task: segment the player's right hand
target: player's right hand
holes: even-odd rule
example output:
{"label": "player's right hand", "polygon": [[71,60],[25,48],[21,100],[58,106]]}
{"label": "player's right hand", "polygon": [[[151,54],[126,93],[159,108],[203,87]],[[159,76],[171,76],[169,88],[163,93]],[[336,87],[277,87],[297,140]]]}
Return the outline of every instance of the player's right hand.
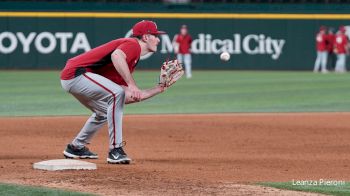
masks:
{"label": "player's right hand", "polygon": [[131,99],[132,98],[136,101],[141,101],[141,90],[135,85],[128,85],[128,87],[130,91],[131,95]]}

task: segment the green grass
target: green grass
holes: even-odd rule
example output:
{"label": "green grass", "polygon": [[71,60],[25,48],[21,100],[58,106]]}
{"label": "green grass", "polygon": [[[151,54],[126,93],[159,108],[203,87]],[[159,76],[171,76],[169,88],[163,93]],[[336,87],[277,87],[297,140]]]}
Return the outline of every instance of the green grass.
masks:
{"label": "green grass", "polygon": [[[193,79],[188,80],[184,77],[170,89],[162,94],[144,102],[125,106],[126,114],[182,113],[209,113],[232,112],[323,112],[350,111],[350,74],[316,74],[309,72],[263,72],[251,71],[247,72],[241,71],[195,71]],[[22,116],[45,115],[73,115],[90,114],[88,110],[81,106],[79,102],[60,88],[59,71],[0,71],[0,116]],[[139,86],[143,88],[152,87],[157,81],[158,71],[136,71],[135,77]]]}
{"label": "green grass", "polygon": [[274,187],[274,188],[290,190],[308,192],[313,192],[325,194],[329,195],[342,196],[346,196],[350,195],[350,183],[346,181],[345,185],[331,185],[333,186],[327,185],[293,185],[293,182],[268,182],[266,183],[260,183],[260,185]]}
{"label": "green grass", "polygon": [[0,195],[9,196],[92,196],[92,194],[74,192],[70,192],[56,189],[52,189],[39,187],[35,187],[19,185],[9,184],[0,183]]}

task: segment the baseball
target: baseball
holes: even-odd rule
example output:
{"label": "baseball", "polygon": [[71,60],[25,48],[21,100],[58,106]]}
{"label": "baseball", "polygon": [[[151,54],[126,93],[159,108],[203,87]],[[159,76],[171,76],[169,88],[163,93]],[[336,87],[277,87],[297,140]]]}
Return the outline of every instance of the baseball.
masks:
{"label": "baseball", "polygon": [[223,52],[222,54],[221,52],[220,59],[224,61],[228,61],[230,58],[230,54],[227,52]]}

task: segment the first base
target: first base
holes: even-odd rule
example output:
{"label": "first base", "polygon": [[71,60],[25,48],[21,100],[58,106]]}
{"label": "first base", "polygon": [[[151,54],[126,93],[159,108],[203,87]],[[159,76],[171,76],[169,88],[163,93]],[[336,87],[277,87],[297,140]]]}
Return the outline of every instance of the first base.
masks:
{"label": "first base", "polygon": [[44,161],[36,163],[33,164],[33,168],[36,169],[47,170],[51,171],[64,170],[93,170],[97,169],[97,168],[96,164],[84,161],[69,159],[55,159],[57,160],[52,160]]}

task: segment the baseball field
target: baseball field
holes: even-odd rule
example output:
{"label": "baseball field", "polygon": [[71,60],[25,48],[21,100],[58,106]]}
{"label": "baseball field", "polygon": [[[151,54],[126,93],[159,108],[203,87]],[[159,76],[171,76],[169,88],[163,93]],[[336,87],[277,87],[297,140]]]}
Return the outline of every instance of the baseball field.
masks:
{"label": "baseball field", "polygon": [[[133,160],[132,165],[110,165],[106,163],[108,144],[107,127],[103,127],[88,147],[99,154],[99,159],[89,161],[97,164],[98,169],[94,171],[67,171],[51,172],[32,169],[32,164],[44,160],[63,158],[62,151],[76,134],[90,114],[79,102],[60,88],[59,71],[0,71],[0,183],[0,195],[209,195],[350,195],[350,123],[350,74],[317,74],[306,72],[234,71],[195,71],[192,79],[183,78],[164,93],[144,102],[125,106],[125,110],[123,135],[127,143],[125,150]],[[158,71],[135,71],[135,79],[141,88],[151,88],[157,81]]]}

